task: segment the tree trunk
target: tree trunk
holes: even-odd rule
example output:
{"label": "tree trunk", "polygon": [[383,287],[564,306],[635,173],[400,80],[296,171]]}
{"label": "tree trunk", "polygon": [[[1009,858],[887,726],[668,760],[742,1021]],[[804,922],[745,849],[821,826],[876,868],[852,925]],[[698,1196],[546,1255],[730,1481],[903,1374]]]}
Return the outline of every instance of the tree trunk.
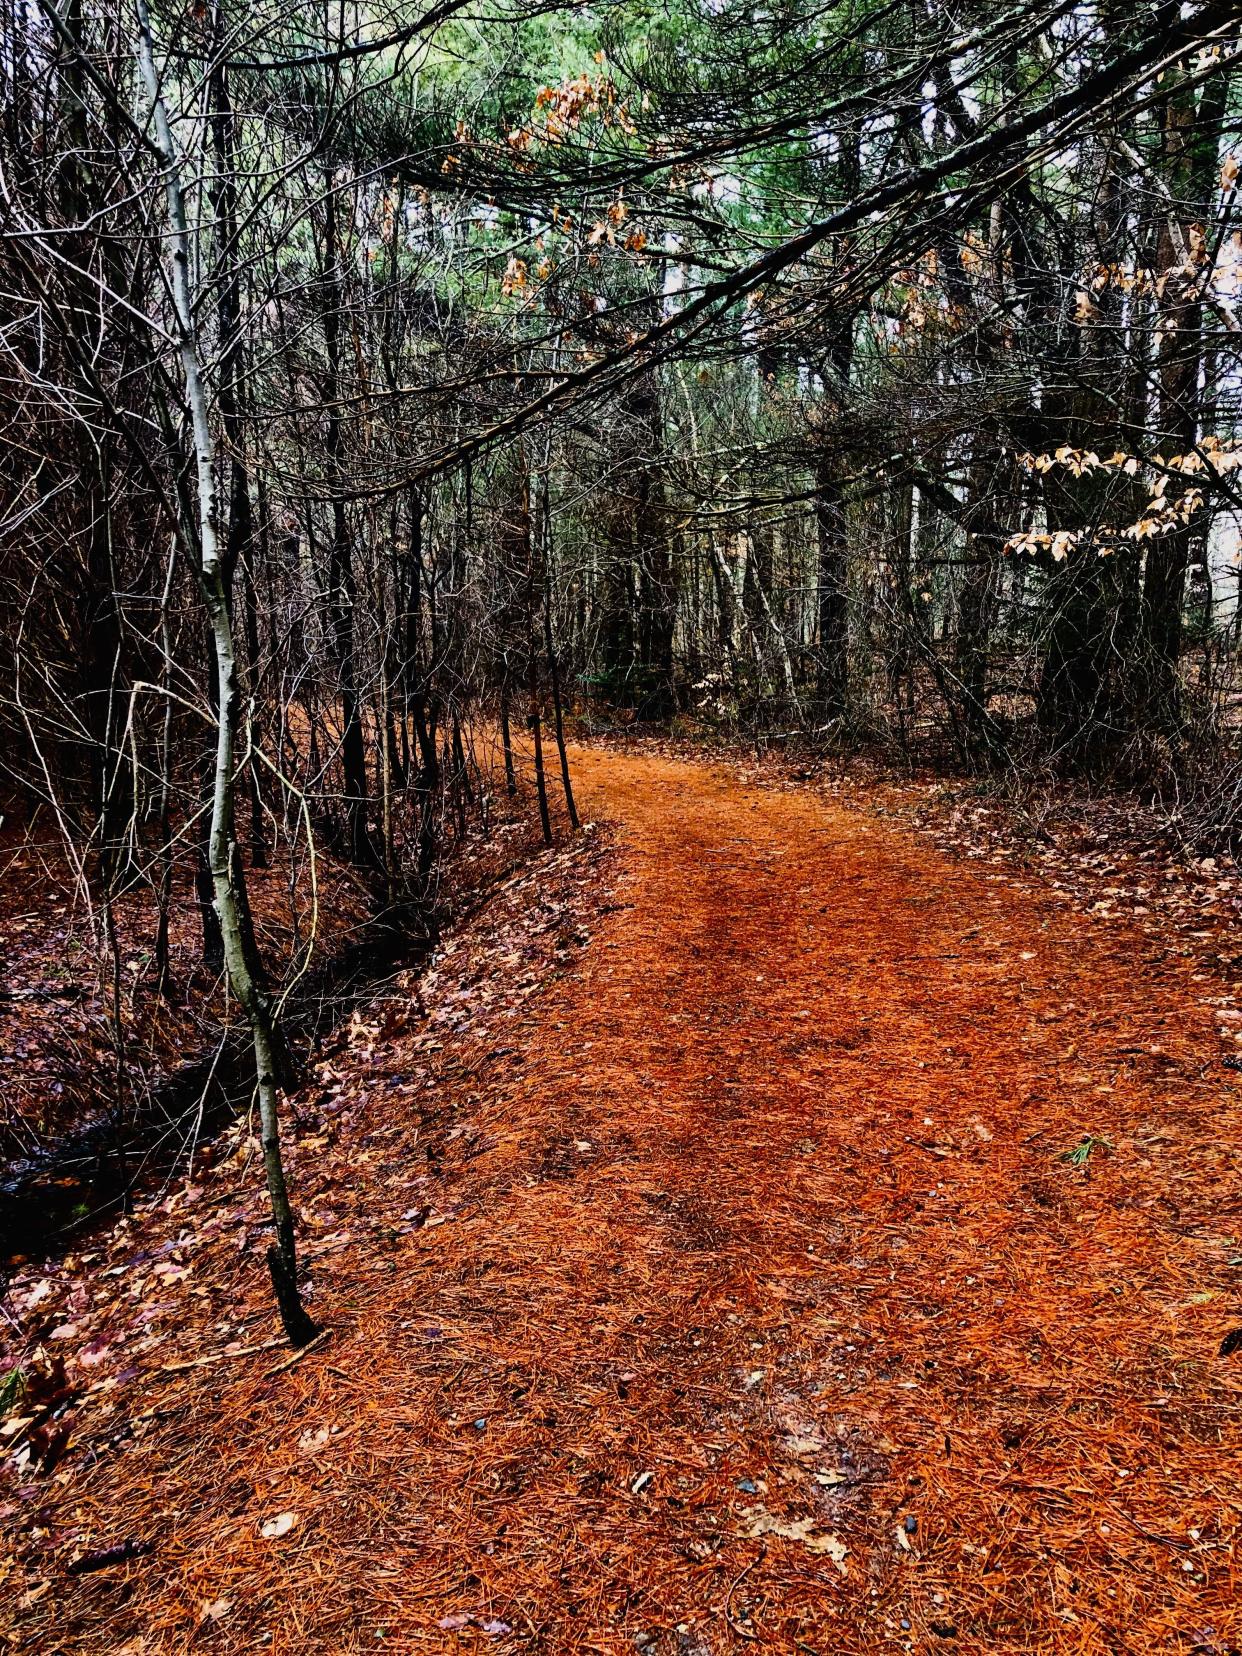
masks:
{"label": "tree trunk", "polygon": [[189,411],[197,489],[200,578],[215,648],[218,714],[208,858],[229,980],[250,1026],[255,1057],[263,1155],[276,1242],[268,1251],[268,1264],[282,1320],[292,1344],[306,1344],[318,1330],[300,1303],[293,1216],[283,1169],[277,1108],[279,1087],[288,1081],[289,1059],[267,994],[248,948],[244,912],[244,876],[237,850],[234,823],[234,750],[238,695],[232,628],[218,523],[215,444],[210,419],[208,394],[200,363],[191,283],[192,245],[180,179],[180,162],[160,90],[146,0],[137,0],[139,68],[151,106],[156,142],[163,164],[173,247],[170,283],[177,320],[180,356]]}
{"label": "tree trunk", "polygon": [[572,828],[578,831],[580,823],[573,792],[564,734],[563,709],[558,660],[554,642],[551,603],[551,514],[546,469],[540,483],[540,522],[544,576],[543,613],[545,645],[554,713],[554,731],[567,810]]}
{"label": "tree trunk", "polygon": [[[351,860],[358,866],[375,866],[368,822],[369,797],[356,656],[355,606],[356,598],[352,541],[343,500],[337,491],[332,502],[332,536],[329,551],[328,592],[329,617],[339,676],[346,843]],[[324,300],[323,319],[327,368],[324,401],[327,412],[325,446],[330,478],[339,492],[343,440],[339,407],[340,385],[340,334],[343,287],[338,259],[335,187],[330,179],[325,192],[324,271]]]}
{"label": "tree trunk", "polygon": [[[1159,444],[1166,458],[1190,453],[1198,440],[1199,384],[1202,353],[1202,241],[1218,165],[1219,138],[1226,107],[1227,80],[1222,76],[1206,84],[1197,107],[1193,83],[1179,84],[1164,104],[1162,162],[1168,201],[1160,226],[1158,265],[1163,284],[1161,328],[1157,350]],[[1144,630],[1152,664],[1153,713],[1163,722],[1178,725],[1180,697],[1179,669],[1186,581],[1194,529],[1187,523],[1154,538],[1148,547],[1143,595]],[[1187,73],[1180,67],[1167,72],[1182,83]],[[1169,482],[1170,496],[1178,493],[1176,481]]]}

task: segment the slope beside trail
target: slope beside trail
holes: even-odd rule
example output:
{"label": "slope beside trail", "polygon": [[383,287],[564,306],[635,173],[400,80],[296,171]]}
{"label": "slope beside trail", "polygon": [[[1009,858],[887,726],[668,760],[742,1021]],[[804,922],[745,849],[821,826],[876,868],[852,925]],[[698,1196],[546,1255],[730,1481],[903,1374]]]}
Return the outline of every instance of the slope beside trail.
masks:
{"label": "slope beside trail", "polygon": [[[319,1177],[307,1256],[333,1339],[290,1368],[242,1360],[171,1375],[136,1441],[63,1466],[48,1522],[89,1547],[141,1534],[158,1549],[125,1569],[57,1580],[14,1624],[19,1648],[84,1652],[532,1651],[561,1653],[902,1652],[1221,1653],[1242,1645],[1238,1587],[1241,1355],[1219,1356],[1222,1335],[1241,1321],[1238,1075],[1221,1066],[1210,982],[1132,936],[809,792],[748,787],[724,767],[588,749],[574,757],[586,811],[619,824],[610,888],[573,963],[540,980],[515,1014],[470,1020],[467,980],[457,1036],[392,1017],[334,1058],[326,1093],[367,1083],[344,1128],[302,1122],[297,1161]],[[396,1212],[403,1188],[431,1189],[434,1218]],[[253,1254],[230,1269],[261,1291]]]}

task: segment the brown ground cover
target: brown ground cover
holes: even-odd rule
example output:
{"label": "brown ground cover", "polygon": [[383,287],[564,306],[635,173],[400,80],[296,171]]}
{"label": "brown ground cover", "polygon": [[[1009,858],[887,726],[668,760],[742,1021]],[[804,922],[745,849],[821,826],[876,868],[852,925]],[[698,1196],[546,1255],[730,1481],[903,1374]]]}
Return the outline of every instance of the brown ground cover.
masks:
{"label": "brown ground cover", "polygon": [[[102,912],[92,909],[66,861],[62,844],[38,822],[33,829],[18,821],[0,827],[0,1176],[16,1163],[54,1153],[58,1143],[111,1117],[122,1122],[145,1105],[182,1065],[213,1051],[228,1013],[221,972],[203,963],[201,921],[188,858],[178,865],[170,906],[169,977],[161,993],[153,954],[158,915],[151,885],[137,880],[114,900],[114,920],[118,949],[114,960]],[[314,876],[304,852],[283,850],[265,869],[247,869],[252,916],[260,949],[274,966],[295,956],[309,970],[348,944],[365,923],[368,902],[364,884],[351,870],[321,855]]]}
{"label": "brown ground cover", "polygon": [[[15,1542],[1,1582],[11,1647],[53,1653],[493,1651],[648,1653],[951,1651],[1222,1654],[1242,1644],[1237,1588],[1242,1354],[1221,1355],[1222,1340],[1242,1322],[1239,1084],[1225,982],[1131,927],[1093,924],[1051,891],[1017,888],[1006,869],[951,859],[901,827],[802,791],[749,787],[728,769],[655,756],[586,751],[576,772],[589,811],[619,825],[537,861],[451,942],[418,992],[404,979],[351,1024],[296,1104],[293,1161],[317,1311],[330,1336],[293,1363],[268,1338],[254,1146],[242,1126],[199,1175],[59,1267],[20,1272],[13,1285],[14,1354],[61,1354],[74,1410],[69,1440],[13,1456],[4,1519]],[[127,1542],[142,1556],[81,1570]]]}

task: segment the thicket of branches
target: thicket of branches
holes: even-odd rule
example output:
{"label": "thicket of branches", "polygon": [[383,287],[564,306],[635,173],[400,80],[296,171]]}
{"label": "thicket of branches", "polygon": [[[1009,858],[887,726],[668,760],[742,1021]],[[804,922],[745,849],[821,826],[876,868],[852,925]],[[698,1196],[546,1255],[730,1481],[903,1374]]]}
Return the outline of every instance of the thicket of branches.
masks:
{"label": "thicket of branches", "polygon": [[150,886],[154,981],[166,985],[170,912],[196,899],[205,956],[223,966],[253,1034],[277,1236],[272,1269],[293,1332],[305,1337],[276,1130],[276,1093],[291,1075],[271,997],[278,963],[259,960],[247,911],[246,868],[300,844],[354,863],[384,906],[425,905],[440,857],[494,784],[472,765],[473,729],[534,734],[544,835],[551,834],[541,753],[567,707],[933,748],[965,766],[1101,766],[1156,780],[1212,762],[1219,835],[1238,833],[1238,783],[1227,783],[1239,627],[1236,438],[1242,293],[1236,7],[1176,1],[947,7],[934,0],[798,0],[766,12],[720,0],[566,6],[547,0],[379,6],[4,0],[0,156],[0,503],[3,766],[19,808],[53,819],[105,936],[118,894]]}

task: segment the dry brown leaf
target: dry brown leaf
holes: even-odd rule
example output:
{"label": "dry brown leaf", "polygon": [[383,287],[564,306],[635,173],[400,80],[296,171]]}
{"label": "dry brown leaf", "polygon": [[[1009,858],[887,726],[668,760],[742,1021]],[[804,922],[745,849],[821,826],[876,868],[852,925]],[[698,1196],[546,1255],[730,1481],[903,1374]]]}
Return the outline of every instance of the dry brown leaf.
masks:
{"label": "dry brown leaf", "polygon": [[761,1507],[750,1509],[743,1514],[748,1523],[744,1533],[754,1539],[770,1535],[797,1542],[811,1552],[829,1557],[843,1575],[847,1574],[845,1563],[849,1548],[832,1532],[818,1532],[817,1520],[812,1516],[796,1520],[780,1520]]}

